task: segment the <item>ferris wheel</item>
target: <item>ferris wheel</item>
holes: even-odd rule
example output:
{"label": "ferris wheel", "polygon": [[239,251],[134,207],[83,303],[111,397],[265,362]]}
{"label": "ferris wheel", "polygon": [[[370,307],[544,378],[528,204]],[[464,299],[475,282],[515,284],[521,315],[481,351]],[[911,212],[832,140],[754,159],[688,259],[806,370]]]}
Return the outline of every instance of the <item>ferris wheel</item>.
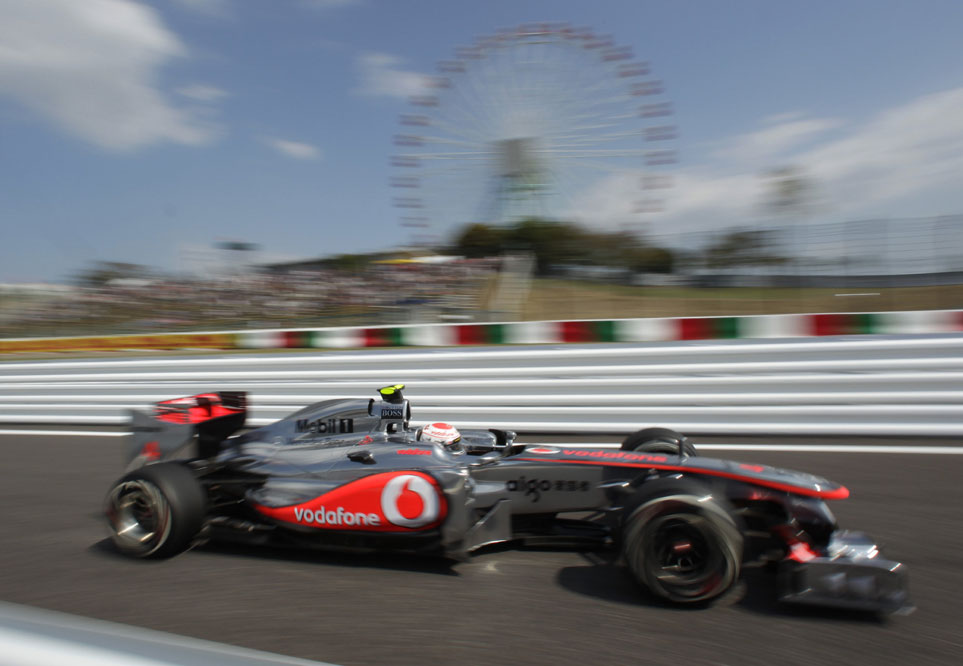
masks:
{"label": "ferris wheel", "polygon": [[456,58],[438,63],[438,75],[430,77],[424,93],[410,99],[408,111],[401,115],[391,160],[393,203],[414,244],[433,244],[468,223],[504,224],[530,217],[576,222],[587,226],[635,230],[664,208],[666,191],[673,185],[669,169],[676,163],[671,103],[665,99],[663,83],[651,75],[649,64],[635,59],[630,48],[617,46],[611,38],[563,24],[524,25],[477,39],[473,45],[456,49]]}

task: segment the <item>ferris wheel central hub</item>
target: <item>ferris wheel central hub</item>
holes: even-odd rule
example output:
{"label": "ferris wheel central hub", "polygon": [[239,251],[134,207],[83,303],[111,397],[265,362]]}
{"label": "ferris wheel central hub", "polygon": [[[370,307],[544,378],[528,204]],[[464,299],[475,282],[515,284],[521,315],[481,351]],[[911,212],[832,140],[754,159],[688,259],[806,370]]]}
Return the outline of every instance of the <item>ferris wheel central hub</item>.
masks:
{"label": "ferris wheel central hub", "polygon": [[498,157],[498,175],[505,178],[514,178],[528,180],[538,173],[538,139],[531,137],[497,140],[494,144]]}

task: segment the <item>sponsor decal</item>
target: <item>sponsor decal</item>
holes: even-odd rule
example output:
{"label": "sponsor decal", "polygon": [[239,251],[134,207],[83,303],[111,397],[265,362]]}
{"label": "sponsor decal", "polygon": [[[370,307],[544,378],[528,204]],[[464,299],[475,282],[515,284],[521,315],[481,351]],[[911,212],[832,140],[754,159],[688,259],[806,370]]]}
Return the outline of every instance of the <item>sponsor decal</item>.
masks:
{"label": "sponsor decal", "polygon": [[745,464],[743,463],[738,465],[741,469],[753,472],[760,473],[764,472],[765,470],[764,466],[753,464]]}
{"label": "sponsor decal", "polygon": [[543,454],[556,454],[560,453],[560,449],[556,447],[548,446],[538,446],[534,447],[527,447],[524,451],[528,453]]}
{"label": "sponsor decal", "polygon": [[433,453],[429,450],[425,449],[400,449],[395,452],[400,455],[425,455],[429,456]]}
{"label": "sponsor decal", "polygon": [[[387,519],[394,525],[411,528],[423,527],[435,521],[439,514],[439,497],[434,487],[422,475],[404,474],[392,479],[386,484],[381,495],[381,507]],[[420,511],[417,509],[420,500]],[[415,495],[417,499],[410,496]]]}
{"label": "sponsor decal", "polygon": [[352,530],[371,532],[404,532],[435,527],[443,521],[447,509],[440,486],[432,477],[422,472],[408,471],[375,474],[347,483],[311,500],[294,505],[279,507],[253,506],[260,513],[278,521],[317,529]]}
{"label": "sponsor decal", "polygon": [[383,405],[381,409],[380,416],[381,420],[387,420],[392,419],[403,420],[405,411],[403,406],[391,406]]}
{"label": "sponsor decal", "polygon": [[525,497],[530,497],[533,503],[539,501],[543,492],[585,492],[589,490],[590,485],[588,481],[572,480],[551,480],[532,478],[531,480],[522,475],[519,479],[506,481],[506,490],[510,492],[523,492]]}
{"label": "sponsor decal", "polygon": [[[689,471],[702,475],[719,477],[745,481],[758,486],[796,494],[802,496],[833,500],[844,499],[849,496],[849,491],[846,487],[831,483],[818,477],[775,469],[765,469],[766,477],[750,476],[745,473],[736,473],[695,464],[680,464],[660,455],[641,454],[618,451],[611,452],[564,449],[564,453],[571,457],[567,459],[554,459],[517,457],[513,460],[532,462],[548,462],[571,465],[576,464],[625,466],[642,468],[650,467],[655,469]],[[770,477],[785,478],[785,482]]]}
{"label": "sponsor decal", "polygon": [[152,441],[146,443],[141,450],[140,455],[148,460],[154,461],[161,458],[161,453],[159,447],[159,443],[156,441]]}
{"label": "sponsor decal", "polygon": [[624,461],[642,462],[663,463],[668,462],[668,457],[660,454],[655,454],[639,453],[623,451],[609,451],[601,449],[562,449],[565,455],[581,457],[609,459]]}
{"label": "sponsor decal", "polygon": [[308,508],[294,507],[295,520],[300,523],[309,524],[315,524],[319,526],[328,525],[335,527],[344,526],[364,526],[369,525],[376,526],[380,525],[380,519],[377,514],[361,512],[347,512],[342,505],[328,511],[323,505],[314,510]]}
{"label": "sponsor decal", "polygon": [[300,419],[296,421],[296,432],[300,433],[323,434],[352,433],[354,431],[352,418],[345,418],[337,419],[333,418],[323,419],[312,420],[306,419]]}
{"label": "sponsor decal", "polygon": [[358,445],[365,445],[370,443],[374,441],[373,440],[370,435],[368,435],[358,442]]}

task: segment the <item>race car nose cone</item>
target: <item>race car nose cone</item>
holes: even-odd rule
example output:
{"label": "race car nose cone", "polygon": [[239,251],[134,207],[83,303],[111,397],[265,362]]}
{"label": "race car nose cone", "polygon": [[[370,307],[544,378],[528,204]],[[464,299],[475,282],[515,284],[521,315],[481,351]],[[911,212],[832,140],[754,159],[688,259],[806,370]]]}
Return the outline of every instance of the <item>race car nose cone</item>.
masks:
{"label": "race car nose cone", "polygon": [[857,597],[866,598],[873,598],[877,596],[877,587],[875,578],[868,576],[854,576],[849,578],[848,583],[850,593]]}

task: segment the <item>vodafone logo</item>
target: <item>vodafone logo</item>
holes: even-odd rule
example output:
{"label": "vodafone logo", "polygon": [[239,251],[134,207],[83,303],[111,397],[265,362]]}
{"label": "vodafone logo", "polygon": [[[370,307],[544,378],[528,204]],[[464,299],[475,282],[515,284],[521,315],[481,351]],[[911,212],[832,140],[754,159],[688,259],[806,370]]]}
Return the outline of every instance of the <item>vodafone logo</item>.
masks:
{"label": "vodafone logo", "polygon": [[333,527],[348,526],[364,526],[369,525],[376,526],[380,525],[380,517],[373,513],[355,512],[345,511],[344,507],[340,506],[328,511],[323,505],[318,510],[297,507],[293,509],[296,522],[307,524],[328,525]]}
{"label": "vodafone logo", "polygon": [[560,453],[560,449],[556,447],[546,446],[538,446],[534,447],[528,447],[524,450],[528,453],[543,454],[556,454]]}
{"label": "vodafone logo", "polygon": [[366,532],[407,532],[413,530],[429,529],[439,524],[446,516],[447,508],[441,487],[430,475],[414,470],[373,474],[351,481],[309,500],[295,504],[275,507],[253,504],[254,508],[260,513],[282,523],[323,530],[346,530]]}
{"label": "vodafone logo", "polygon": [[415,528],[424,526],[438,520],[440,507],[438,496],[433,486],[423,477],[410,474],[404,474],[392,478],[384,487],[381,494],[381,508],[384,515],[390,523],[402,527]]}

